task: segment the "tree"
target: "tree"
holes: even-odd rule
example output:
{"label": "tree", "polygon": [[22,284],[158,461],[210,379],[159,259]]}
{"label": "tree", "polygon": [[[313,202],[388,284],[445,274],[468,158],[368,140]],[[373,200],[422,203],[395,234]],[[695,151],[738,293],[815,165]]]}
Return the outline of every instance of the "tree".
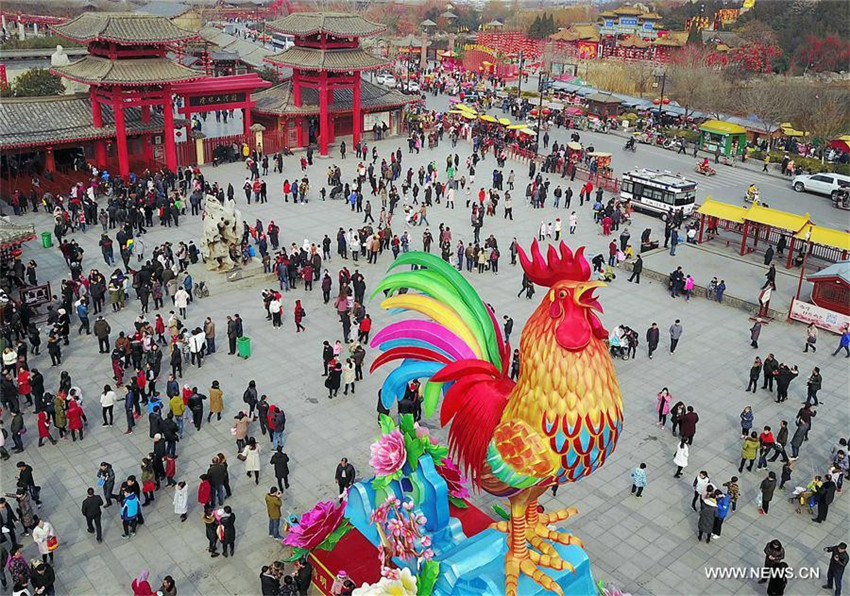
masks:
{"label": "tree", "polygon": [[[817,145],[822,148],[835,138],[850,129],[850,112],[845,108],[850,102],[850,92],[842,88],[830,87],[824,84],[814,85],[798,84],[784,95],[791,110],[791,122]],[[821,151],[821,160],[825,154]]]}
{"label": "tree", "polygon": [[807,35],[804,45],[799,46],[794,57],[795,64],[805,72],[810,70],[816,72],[835,72],[845,69],[850,61],[850,41],[831,35],[824,38],[818,38],[812,35]]}
{"label": "tree", "polygon": [[755,115],[768,137],[778,128],[780,123],[788,118],[788,95],[792,92],[791,85],[787,80],[776,77],[762,78],[749,84],[738,93],[738,109],[748,115]]}
{"label": "tree", "polygon": [[698,44],[702,46],[701,30],[697,26],[692,24],[690,28],[688,33],[687,44],[694,45]]}
{"label": "tree", "polygon": [[541,38],[540,32],[542,27],[541,24],[541,19],[539,15],[536,15],[532,23],[528,28],[527,35],[532,38]]}
{"label": "tree", "polygon": [[710,65],[711,52],[702,46],[688,45],[677,53],[667,69],[666,84],[667,93],[682,105],[686,112],[685,117],[689,116],[694,110],[699,109],[710,111],[715,109],[721,98],[717,90],[723,88],[725,79],[721,69]]}
{"label": "tree", "polygon": [[14,93],[16,97],[33,97],[62,95],[66,89],[60,77],[51,73],[45,69],[32,69],[25,72],[14,81]]}
{"label": "tree", "polygon": [[769,45],[779,45],[778,37],[775,31],[767,24],[762,21],[756,20],[752,20],[734,30],[737,35],[749,42],[757,42]]}

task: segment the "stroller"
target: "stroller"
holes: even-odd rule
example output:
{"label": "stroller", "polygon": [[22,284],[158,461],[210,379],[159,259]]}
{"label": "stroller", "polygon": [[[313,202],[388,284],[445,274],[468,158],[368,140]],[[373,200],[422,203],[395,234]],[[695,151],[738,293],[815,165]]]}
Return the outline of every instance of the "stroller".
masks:
{"label": "stroller", "polygon": [[341,198],[345,198],[341,195],[343,195],[343,184],[338,184],[330,191],[330,199],[335,200]]}

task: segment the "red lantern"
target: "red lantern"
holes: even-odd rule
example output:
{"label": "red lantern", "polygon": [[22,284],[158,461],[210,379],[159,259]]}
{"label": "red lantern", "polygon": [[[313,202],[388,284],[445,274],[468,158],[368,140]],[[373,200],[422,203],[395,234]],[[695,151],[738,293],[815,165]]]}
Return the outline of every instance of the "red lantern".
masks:
{"label": "red lantern", "polygon": [[538,111],[535,107],[535,109],[533,109],[529,112],[531,116],[536,116],[538,115]]}
{"label": "red lantern", "polygon": [[661,103],[661,99],[660,101],[657,97],[656,99],[653,99],[652,103],[655,105],[660,105]]}
{"label": "red lantern", "polygon": [[547,108],[543,108],[542,112],[544,116],[547,116],[551,114],[551,109]]}
{"label": "red lantern", "polygon": [[670,103],[670,99],[668,98],[664,98],[662,101],[662,102],[664,105],[668,105]]}
{"label": "red lantern", "polygon": [[178,130],[176,131],[176,135],[178,138],[182,136],[182,131]]}

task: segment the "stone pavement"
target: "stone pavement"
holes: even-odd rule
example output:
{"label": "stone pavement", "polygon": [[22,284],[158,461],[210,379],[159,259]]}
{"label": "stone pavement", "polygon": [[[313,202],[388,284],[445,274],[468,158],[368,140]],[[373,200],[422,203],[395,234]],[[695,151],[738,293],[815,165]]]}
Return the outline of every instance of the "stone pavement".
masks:
{"label": "stone pavement", "polygon": [[[622,322],[639,330],[642,340],[636,360],[616,362],[625,401],[625,428],[616,452],[594,476],[541,499],[546,509],[576,505],[581,514],[564,525],[585,541],[596,576],[635,594],[761,593],[754,580],[708,580],[703,567],[719,565],[758,566],[767,540],[781,538],[790,565],[826,568],[823,548],[846,538],[848,514],[847,495],[838,495],[826,523],[818,525],[795,513],[779,490],[769,516],[759,517],[754,503],[763,474],[743,472],[739,510],[726,521],[723,538],[708,545],[696,541],[696,515],[689,509],[692,477],[703,468],[720,484],[735,473],[740,451],[738,414],[745,405],[753,405],[756,428],[792,420],[805,393],[805,378],[813,366],[820,366],[824,377],[823,400],[808,443],[804,444],[790,487],[807,482],[813,472],[822,473],[830,447],[847,428],[847,359],[830,357],[836,338],[823,333],[818,353],[802,354],[804,327],[776,321],[762,331],[760,351],[749,348],[747,314],[703,299],[671,301],[657,284],[630,285],[622,275],[599,293],[608,329]],[[152,584],[168,573],[175,577],[181,594],[258,594],[260,566],[285,554],[267,535],[263,496],[272,482],[269,444],[264,440],[260,487],[244,477],[229,430],[249,379],[287,411],[286,449],[291,459],[291,488],[284,497],[284,512],[301,512],[318,500],[336,496],[333,474],[339,458],[347,455],[362,477],[369,476],[368,447],[377,433],[375,401],[385,369],[357,384],[357,395],[327,400],[321,375],[321,341],[341,338],[332,306],[322,304],[318,288],[310,296],[300,288],[284,296],[285,326],[275,331],[265,319],[259,293],[269,282],[217,283],[211,297],[190,304],[187,325],[194,328],[209,314],[217,324],[220,350],[199,369],[186,365],[184,381],[206,392],[212,379],[220,380],[225,394],[225,419],[188,430],[178,446],[178,479],[190,483],[190,516],[184,524],[172,511],[170,488],[158,491],[156,503],[146,509],[146,523],[131,541],[121,540],[117,507],[105,510],[105,543],[99,546],[86,531],[78,509],[88,486],[94,486],[98,461],[110,460],[119,479],[139,472],[139,461],[152,448],[144,418],[133,435],[124,436],[119,403],[115,428],[101,428],[97,395],[111,376],[108,357],[97,354],[95,338],[73,336],[60,368],[47,366],[45,354],[31,360],[44,373],[48,392],[56,389],[60,369],[68,370],[83,392],[90,423],[85,441],[36,448],[34,419],[28,414],[24,459],[35,467],[36,481],[44,487],[42,515],[56,527],[60,543],[56,563],[59,594],[128,593],[130,581],[144,568],[151,568]],[[363,219],[340,202],[320,202],[318,191],[329,163],[339,163],[348,177],[358,163],[350,152],[347,160],[319,160],[307,171],[312,181],[309,205],[283,204],[279,189],[285,175],[269,175],[270,203],[247,206],[240,188],[246,171],[238,164],[203,169],[211,181],[234,184],[238,205],[247,221],[274,219],[280,225],[282,246],[333,236],[337,227],[355,227]],[[503,256],[499,275],[465,273],[487,302],[516,320],[514,339],[541,297],[517,299],[522,271],[509,265],[508,247],[514,235],[527,246],[542,221],[554,221],[554,208],[533,211],[523,202],[527,166],[507,163],[517,174],[514,221],[487,218],[481,238],[495,233]],[[196,498],[197,478],[219,450],[230,458],[237,540],[235,558],[209,560]],[[666,385],[677,400],[694,405],[701,418],[684,478],[673,480],[675,439],[655,425],[655,394]],[[779,406],[764,392],[744,395],[751,358],[769,352],[800,367],[801,377],[791,384],[791,400]],[[245,332],[253,340],[253,355],[246,361],[225,354],[225,315],[239,312],[245,320]],[[427,214],[433,232],[442,221],[452,228],[454,241],[472,239],[462,192],[453,211],[435,205]],[[34,241],[25,249],[24,260],[37,259],[40,280],[58,281],[67,272],[58,249],[45,250]],[[157,243],[199,238],[200,217],[183,217],[179,229],[155,227],[143,238],[148,254]],[[590,207],[572,202],[579,215],[578,233],[567,239],[573,248],[585,244],[592,255],[608,246],[593,225]],[[105,270],[97,247],[98,229],[74,235],[86,250],[85,267]],[[648,464],[649,486],[640,500],[629,496],[629,472],[641,462]],[[451,145],[443,144],[437,150],[404,156],[404,170],[434,160],[441,169]],[[391,256],[385,253],[376,265],[344,263],[365,273],[369,292],[385,272]],[[643,332],[653,320],[662,328],[662,345],[654,360],[647,360]],[[106,314],[114,333],[130,328],[139,310],[133,299],[125,311]],[[685,333],[675,356],[668,355],[666,330],[676,317],[682,320]],[[291,312],[295,298],[301,298],[308,313],[305,333],[295,335]],[[822,581],[791,581],[789,594],[814,594]],[[636,215],[633,230],[651,226],[657,238],[664,228],[659,220]],[[374,301],[367,305],[378,330],[392,319]],[[700,255],[683,247],[675,262],[698,269]],[[728,260],[719,276],[747,276],[737,261]],[[491,157],[478,170],[476,187],[490,184]],[[7,491],[16,471],[5,462],[0,473],[0,483]],[[38,232],[52,228],[45,213],[24,218],[36,223]],[[301,176],[296,159],[287,157],[285,177]],[[405,142],[400,138],[378,143],[382,155]],[[497,501],[485,493],[472,500],[486,510]],[[412,249],[421,248],[422,227],[412,229]],[[335,257],[327,266],[334,278],[342,263]],[[456,150],[463,160],[470,149],[461,142]],[[37,557],[34,545],[28,540],[25,556]],[[443,439],[434,419],[424,424]],[[562,207],[558,215],[566,222],[570,211]],[[405,228],[399,219],[392,228],[399,233]],[[380,202],[373,201],[376,219]]]}

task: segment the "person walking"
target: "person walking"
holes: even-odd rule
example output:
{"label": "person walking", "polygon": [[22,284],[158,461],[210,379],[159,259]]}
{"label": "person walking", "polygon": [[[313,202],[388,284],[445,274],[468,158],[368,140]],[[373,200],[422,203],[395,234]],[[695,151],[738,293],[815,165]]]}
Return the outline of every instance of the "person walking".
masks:
{"label": "person walking", "polygon": [[629,282],[634,282],[638,284],[640,283],[640,276],[642,271],[643,265],[643,261],[641,255],[638,255],[633,265],[632,272],[631,276],[628,279]]}
{"label": "person walking", "polygon": [[659,343],[660,337],[660,331],[657,325],[657,323],[653,322],[650,328],[647,329],[646,335],[646,339],[648,346],[648,355],[649,359],[652,359],[652,353],[656,350]]}
{"label": "person walking", "polygon": [[185,481],[180,481],[177,485],[173,498],[174,513],[181,516],[180,517],[181,522],[185,522],[187,518],[188,508],[188,487]]}
{"label": "person walking", "polygon": [[[708,476],[708,472],[701,470],[694,479],[693,485],[694,489],[694,497],[691,501],[691,507],[695,512],[697,509],[697,503],[703,495],[705,495],[708,488],[711,484],[711,480]],[[713,520],[711,525],[714,525]]]}
{"label": "person walking", "polygon": [[284,488],[289,489],[288,477],[289,473],[289,468],[288,466],[289,458],[287,454],[283,452],[283,445],[278,445],[275,452],[271,457],[270,464],[274,466],[275,475],[277,482],[278,490],[282,492]]}
{"label": "person walking", "polygon": [[267,508],[268,522],[268,536],[274,539],[281,539],[280,531],[282,498],[280,490],[273,485],[265,496],[265,503]]}
{"label": "person walking", "polygon": [[842,586],[843,574],[848,562],[847,546],[846,542],[842,542],[834,546],[824,548],[824,551],[830,553],[830,560],[827,575],[827,583],[822,586],[823,589],[834,590],[834,596],[840,596]]}
{"label": "person walking", "polygon": [[683,469],[688,466],[689,450],[689,446],[683,438],[677,447],[673,460],[677,466],[677,470],[673,478],[681,478]]}
{"label": "person walking", "polygon": [[86,520],[88,533],[92,533],[96,534],[96,542],[102,543],[101,508],[104,502],[101,496],[95,494],[95,489],[91,487],[87,489],[87,497],[82,501],[81,512]]}
{"label": "person walking", "polygon": [[754,431],[744,440],[741,453],[741,460],[738,469],[739,473],[742,473],[745,463],[749,461],[747,468],[748,471],[752,471],[755,460],[758,454],[759,446],[758,434]]}
{"label": "person walking", "polygon": [[225,558],[234,555],[236,534],[235,523],[236,516],[230,506],[225,506],[219,520],[222,530],[219,536],[222,546],[222,553]]}
{"label": "person walking", "polygon": [[658,426],[664,428],[670,409],[670,405],[672,398],[672,396],[666,386],[657,394],[656,410],[658,417]]}
{"label": "person walking", "polygon": [[676,319],[669,329],[670,339],[670,354],[674,354],[679,341],[683,332],[683,328],[679,319]]}
{"label": "person walking", "polygon": [[773,471],[769,471],[767,477],[760,483],[761,499],[761,505],[759,509],[759,515],[767,515],[769,511],[769,505],[774,495],[776,484],[776,476]]}
{"label": "person walking", "polygon": [[638,498],[642,497],[642,493],[647,484],[647,476],[646,469],[647,467],[645,463],[642,463],[632,471],[631,476],[633,482],[631,492]]}
{"label": "person walking", "polygon": [[102,487],[103,496],[106,502],[104,507],[110,507],[112,503],[113,498],[119,498],[113,493],[115,482],[115,474],[111,464],[105,461],[100,463],[97,473],[97,479],[98,485]]}
{"label": "person walking", "polygon": [[760,318],[756,318],[750,330],[751,347],[757,350],[758,346],[758,340],[761,332],[762,326],[762,322]]}
{"label": "person walking", "polygon": [[845,351],[845,357],[850,359],[850,324],[845,324],[842,331],[838,346],[831,356],[835,357],[842,349]]}
{"label": "person walking", "polygon": [[761,359],[758,357],[756,357],[753,364],[750,369],[749,374],[749,382],[746,391],[755,393],[757,389],[759,377],[760,377],[763,365]]}
{"label": "person walking", "polygon": [[822,386],[822,378],[819,367],[814,367],[807,382],[807,397],[803,405],[808,405],[810,404],[815,406],[819,405],[817,394]]}
{"label": "person walking", "polygon": [[349,462],[347,458],[342,458],[336,469],[335,476],[335,480],[339,488],[340,500],[344,492],[352,485],[353,485],[356,472],[353,466]]}
{"label": "person walking", "polygon": [[808,352],[810,347],[816,353],[816,346],[818,335],[818,330],[814,323],[810,323],[806,329],[806,336],[804,348],[803,352],[806,353]]}
{"label": "person walking", "polygon": [[33,540],[37,546],[43,562],[47,563],[48,559],[53,564],[54,558],[54,553],[58,546],[58,540],[53,526],[48,522],[35,515],[33,519],[35,525],[32,529],[32,536]]}
{"label": "person walking", "polygon": [[244,462],[245,466],[246,476],[250,477],[253,473],[255,481],[255,484],[259,485],[260,459],[260,448],[255,439],[252,437],[248,439],[246,446],[237,457],[239,460]]}

